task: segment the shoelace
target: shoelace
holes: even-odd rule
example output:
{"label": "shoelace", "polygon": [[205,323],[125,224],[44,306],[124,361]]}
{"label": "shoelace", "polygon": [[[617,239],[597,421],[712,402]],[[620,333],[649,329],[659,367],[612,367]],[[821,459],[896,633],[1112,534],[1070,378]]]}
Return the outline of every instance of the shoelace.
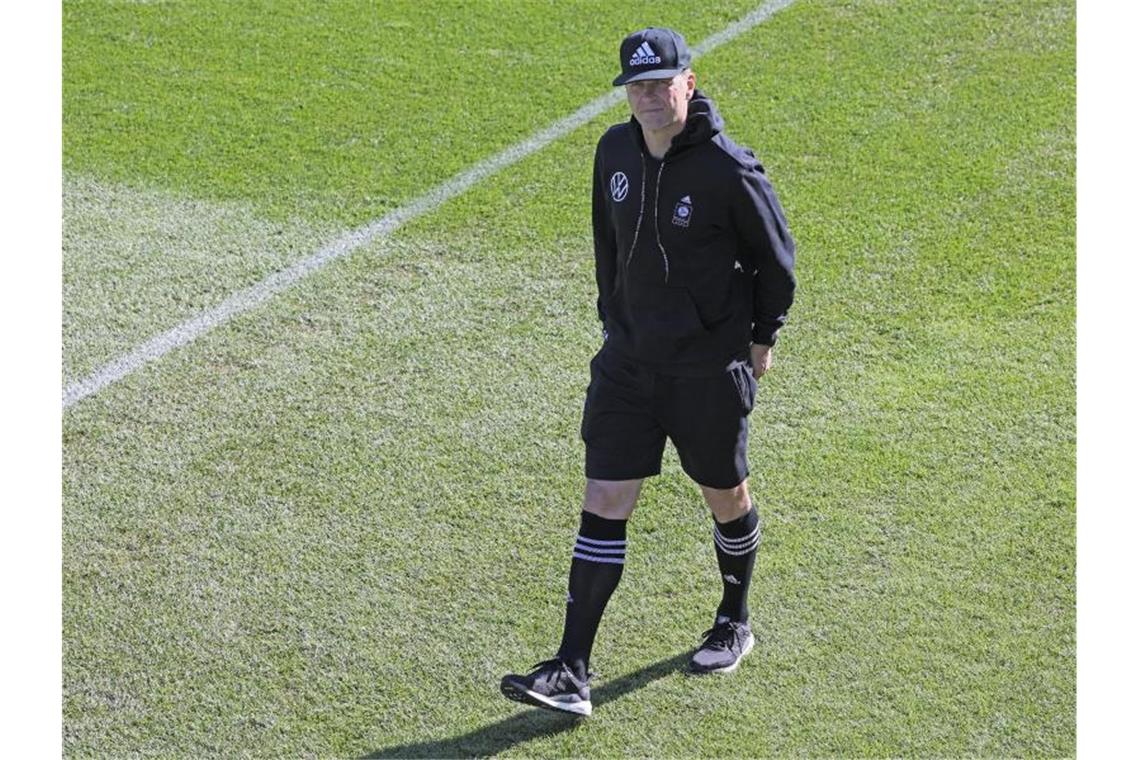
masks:
{"label": "shoelace", "polygon": [[559,658],[555,657],[547,660],[536,663],[532,668],[531,671],[552,669],[565,670],[566,674],[577,684],[586,685],[597,675],[594,671],[588,671],[584,680],[578,679],[569,665]]}
{"label": "shoelace", "polygon": [[531,671],[540,670],[545,670],[551,668],[555,668],[566,667],[565,663],[560,659],[558,657],[539,662],[532,666]]}
{"label": "shoelace", "polygon": [[731,621],[719,624],[702,633],[701,636],[705,640],[701,648],[718,649],[722,649],[726,650],[730,649],[735,642],[736,636],[736,627],[739,625]]}

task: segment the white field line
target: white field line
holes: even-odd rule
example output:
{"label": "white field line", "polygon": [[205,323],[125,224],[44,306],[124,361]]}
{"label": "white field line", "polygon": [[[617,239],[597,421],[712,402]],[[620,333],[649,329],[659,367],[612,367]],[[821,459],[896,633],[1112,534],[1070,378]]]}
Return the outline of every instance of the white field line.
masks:
{"label": "white field line", "polygon": [[[124,377],[236,316],[252,309],[331,262],[388,235],[405,223],[437,208],[481,181],[514,164],[595,118],[624,99],[623,90],[616,89],[586,104],[570,115],[435,187],[407,204],[370,223],[345,233],[303,260],[246,289],[233,294],[220,304],[147,341],[130,352],[104,365],[88,376],[66,387],[63,394],[64,409]],[[791,4],[795,0],[771,0],[693,47],[692,54],[696,58],[740,36]]]}

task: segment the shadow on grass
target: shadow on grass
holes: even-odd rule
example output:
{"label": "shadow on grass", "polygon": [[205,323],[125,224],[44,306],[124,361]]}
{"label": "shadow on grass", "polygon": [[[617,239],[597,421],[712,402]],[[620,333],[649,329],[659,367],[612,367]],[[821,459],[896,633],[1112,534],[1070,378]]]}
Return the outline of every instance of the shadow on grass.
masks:
{"label": "shadow on grass", "polygon": [[[401,745],[380,749],[368,754],[365,758],[456,758],[495,755],[523,742],[560,733],[574,728],[582,719],[535,708],[527,707],[523,712],[463,735],[444,740]],[[657,662],[605,684],[592,691],[591,700],[595,708],[639,689],[656,680],[686,667],[691,652],[685,652]]]}

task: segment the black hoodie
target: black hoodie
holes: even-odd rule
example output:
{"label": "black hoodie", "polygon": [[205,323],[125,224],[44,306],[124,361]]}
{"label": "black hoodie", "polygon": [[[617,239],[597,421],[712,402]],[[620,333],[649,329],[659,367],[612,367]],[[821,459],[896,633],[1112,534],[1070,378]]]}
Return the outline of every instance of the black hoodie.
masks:
{"label": "black hoodie", "polygon": [[749,356],[750,342],[772,345],[793,301],[795,246],[776,194],[751,150],[739,146],[722,133],[724,123],[712,102],[697,89],[690,102],[686,124],[660,162],[649,154],[636,119],[611,127],[599,141],[595,157],[593,187],[593,219],[599,315],[605,328],[607,348],[667,373],[679,375],[714,374]]}

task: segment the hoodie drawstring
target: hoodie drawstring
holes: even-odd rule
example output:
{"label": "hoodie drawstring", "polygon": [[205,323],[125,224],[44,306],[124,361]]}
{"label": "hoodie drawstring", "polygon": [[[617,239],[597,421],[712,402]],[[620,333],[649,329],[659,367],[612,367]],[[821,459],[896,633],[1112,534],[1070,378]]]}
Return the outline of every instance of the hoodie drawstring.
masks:
{"label": "hoodie drawstring", "polygon": [[634,252],[635,252],[641,224],[644,214],[645,192],[645,176],[646,170],[644,153],[641,157],[642,168],[641,175],[641,185],[640,206],[635,231],[626,262],[626,268],[631,263]]}
{"label": "hoodie drawstring", "polygon": [[[659,167],[655,183],[654,202],[654,222],[656,243],[662,255],[664,267],[665,282],[667,283],[669,278],[669,262],[666,250],[661,242],[658,220],[659,214],[659,197],[661,180],[665,164],[663,159]],[[646,191],[646,164],[644,154],[642,154],[641,193],[639,211],[633,238],[626,261],[626,266],[628,267],[635,252],[641,226],[644,216]]]}

